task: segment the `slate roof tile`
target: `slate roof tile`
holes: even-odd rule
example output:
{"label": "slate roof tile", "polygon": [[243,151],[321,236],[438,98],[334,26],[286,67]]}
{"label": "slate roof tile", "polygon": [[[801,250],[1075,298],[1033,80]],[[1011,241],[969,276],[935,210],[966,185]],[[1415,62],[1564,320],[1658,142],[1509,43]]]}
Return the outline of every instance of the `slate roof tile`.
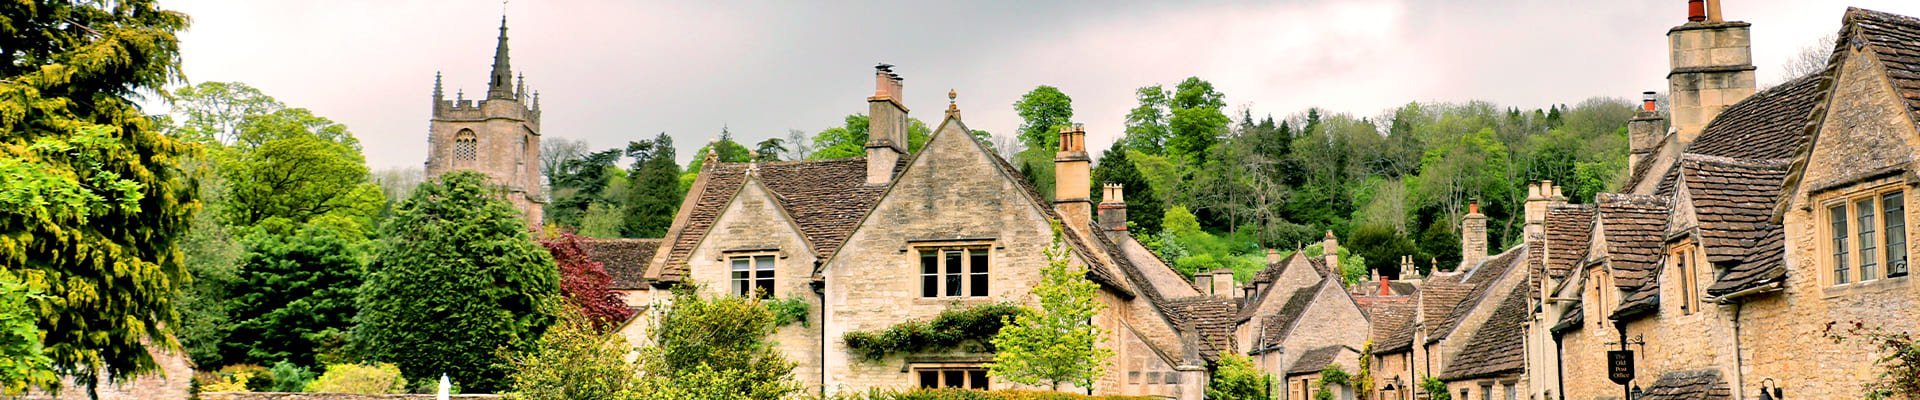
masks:
{"label": "slate roof tile", "polygon": [[1412,296],[1379,298],[1367,302],[1364,310],[1369,314],[1370,328],[1370,338],[1374,342],[1376,354],[1388,354],[1410,350],[1413,336],[1412,325],[1417,304]]}
{"label": "slate roof tile", "polygon": [[672,239],[672,245],[660,274],[662,281],[679,281],[687,272],[687,258],[712,227],[726,206],[745,184],[749,167],[757,169],[758,178],[769,189],[792,218],[819,257],[828,257],[837,250],[877,202],[886,187],[865,185],[866,158],[846,159],[751,163],[712,163],[700,172],[706,180],[677,236]]}
{"label": "slate roof tile", "polygon": [[1335,362],[1344,351],[1350,351],[1350,347],[1339,345],[1332,345],[1310,350],[1302,354],[1286,373],[1287,377],[1320,373],[1326,366]]}
{"label": "slate roof tile", "polygon": [[604,268],[613,279],[609,288],[619,290],[648,289],[645,277],[647,266],[662,243],[661,239],[607,239],[581,238],[579,242],[589,258],[602,264]]}
{"label": "slate roof tile", "polygon": [[1177,326],[1184,330],[1192,330],[1200,339],[1201,345],[1199,351],[1203,358],[1209,361],[1218,360],[1221,353],[1232,353],[1236,350],[1233,341],[1234,325],[1233,318],[1236,312],[1236,306],[1232,300],[1209,296],[1194,296],[1166,301],[1166,316]]}
{"label": "slate roof tile", "polygon": [[[1428,343],[1436,342],[1450,336],[1458,325],[1486,298],[1491,295],[1493,284],[1502,276],[1508,273],[1512,268],[1526,261],[1527,246],[1516,246],[1491,258],[1485,260],[1478,266],[1459,276],[1460,281],[1459,285],[1465,287],[1466,291],[1457,303],[1450,306],[1442,319],[1434,320],[1433,329],[1428,336]],[[1516,287],[1528,287],[1523,284]]]}
{"label": "slate roof tile", "polygon": [[1607,254],[1616,286],[1624,290],[1636,289],[1652,279],[1658,267],[1670,208],[1668,200],[1662,197],[1605,193],[1599,193],[1598,198],[1598,219],[1603,231]]}
{"label": "slate roof tile", "polygon": [[1520,373],[1524,367],[1524,325],[1528,317],[1526,285],[1515,285],[1502,299],[1488,320],[1472,333],[1465,345],[1455,358],[1447,365],[1444,380],[1471,379]]}
{"label": "slate roof tile", "polygon": [[1780,159],[1792,157],[1809,139],[1808,124],[1818,97],[1821,74],[1815,73],[1797,78],[1757,93],[1727,108],[1712,120],[1686,149],[1686,153],[1746,159]]}
{"label": "slate roof tile", "polygon": [[1555,279],[1565,278],[1569,272],[1575,270],[1581,258],[1587,253],[1596,209],[1591,205],[1568,205],[1549,208],[1545,221],[1548,256],[1546,262],[1548,275]]}
{"label": "slate roof tile", "polygon": [[1732,398],[1731,390],[1717,369],[1705,369],[1701,370],[1681,371],[1664,373],[1646,389],[1643,399],[1648,400],[1724,400]]}

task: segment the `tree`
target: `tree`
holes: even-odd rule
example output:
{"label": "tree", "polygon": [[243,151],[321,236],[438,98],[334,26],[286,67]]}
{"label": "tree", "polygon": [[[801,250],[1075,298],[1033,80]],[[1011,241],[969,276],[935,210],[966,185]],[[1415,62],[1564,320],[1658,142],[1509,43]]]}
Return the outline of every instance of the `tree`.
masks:
{"label": "tree", "polygon": [[483,174],[461,170],[422,185],[399,208],[395,216],[383,226],[378,253],[358,297],[352,345],[370,360],[395,363],[410,381],[428,381],[446,373],[468,390],[488,392],[505,388],[508,368],[497,356],[499,350],[524,351],[553,319],[549,300],[558,294],[558,275],[548,254],[531,240],[516,209],[504,200]]}
{"label": "tree", "polygon": [[23,395],[29,387],[44,387],[58,382],[50,359],[46,354],[40,339],[41,332],[33,308],[33,298],[40,295],[11,272],[0,271],[0,394],[15,396]]}
{"label": "tree", "polygon": [[1113,355],[1112,350],[1098,346],[1105,333],[1091,322],[1104,305],[1095,300],[1100,287],[1086,278],[1086,267],[1074,264],[1059,223],[1052,222],[1053,242],[1044,252],[1050,263],[1041,269],[1042,281],[1032,289],[1041,307],[1036,310],[1030,309],[1010,318],[991,341],[997,350],[993,362],[987,365],[990,374],[1016,382],[1032,385],[1045,384],[1057,391],[1061,382],[1088,389],[1105,371],[1106,360]]}
{"label": "tree", "polygon": [[697,150],[687,167],[688,172],[698,172],[710,152],[718,153],[714,157],[721,162],[746,162],[751,160],[750,151],[743,145],[733,139],[731,133],[724,128],[719,136],[708,144]]}
{"label": "tree", "polygon": [[1170,136],[1166,142],[1167,153],[1178,158],[1205,158],[1207,150],[1211,148],[1225,131],[1230,120],[1223,112],[1225,104],[1223,95],[1215,90],[1211,83],[1195,77],[1190,77],[1177,85],[1169,104],[1170,117],[1168,121]]}
{"label": "tree", "polygon": [[550,182],[554,180],[556,175],[568,162],[580,159],[587,156],[587,144],[583,141],[557,137],[543,138],[540,145],[540,171],[543,176],[548,178]]}
{"label": "tree", "polygon": [[1170,99],[1160,84],[1141,87],[1135,91],[1140,104],[1127,114],[1124,141],[1128,149],[1158,155],[1162,153],[1171,133],[1167,122]]}
{"label": "tree", "polygon": [[769,138],[756,143],[755,153],[757,156],[754,160],[760,162],[782,161],[782,155],[789,152],[787,145],[785,140],[780,138]]}
{"label": "tree", "polygon": [[1125,143],[1116,141],[1109,149],[1102,153],[1099,164],[1092,170],[1094,202],[1103,201],[1100,186],[1109,183],[1123,185],[1123,198],[1127,202],[1128,220],[1139,233],[1149,234],[1159,232],[1165,208],[1154,188],[1129,158]]}
{"label": "tree", "polygon": [[1824,71],[1830,60],[1838,38],[1837,34],[1829,32],[1803,47],[1784,63],[1781,70],[1783,79],[1791,80],[1805,75]]}
{"label": "tree", "polygon": [[178,125],[172,128],[172,134],[191,142],[230,145],[238,141],[241,124],[251,117],[270,114],[283,110],[285,105],[266,95],[257,89],[240,82],[206,82],[198,84],[185,86],[175,91],[172,112],[177,118]]}
{"label": "tree", "polygon": [[1014,105],[1016,112],[1022,119],[1017,136],[1028,149],[1039,149],[1050,152],[1058,147],[1058,133],[1061,127],[1070,124],[1073,116],[1072,99],[1054,86],[1041,85],[1024,94]]}
{"label": "tree", "polygon": [[662,132],[654,140],[631,142],[626,150],[627,156],[635,160],[629,174],[630,183],[625,198],[624,212],[626,212],[620,232],[627,237],[662,237],[669,226],[685,193],[680,188],[680,169],[674,158],[674,149],[671,138]]}
{"label": "tree", "polygon": [[625,357],[629,347],[619,335],[607,335],[594,319],[576,310],[566,309],[559,312],[559,319],[540,338],[532,351],[514,354],[508,357],[514,368],[512,387],[517,397],[532,400],[621,400],[638,398],[639,369]]}
{"label": "tree", "polygon": [[159,93],[165,84],[181,80],[176,32],[187,28],[186,15],[160,8],[151,0],[111,2],[62,2],[0,7],[0,27],[7,32],[0,46],[0,115],[0,176],[9,177],[0,181],[0,269],[15,272],[34,290],[46,294],[31,301],[37,311],[45,352],[58,372],[76,376],[78,383],[90,389],[98,383],[101,371],[122,380],[158,368],[148,350],[179,348],[173,336],[176,294],[190,278],[181,261],[178,243],[199,205],[189,177],[178,163],[195,149],[161,132],[133,100],[138,93]]}
{"label": "tree", "polygon": [[624,153],[621,149],[607,149],[564,161],[552,174],[548,175],[551,201],[545,206],[545,212],[551,224],[566,227],[581,227],[585,216],[593,206],[607,203],[618,204],[623,200],[617,196],[608,196],[609,188],[615,181],[612,176],[621,172],[615,164]]}
{"label": "tree", "polygon": [[705,297],[699,295],[697,287],[688,286],[675,290],[672,299],[654,322],[653,345],[641,349],[640,363],[643,373],[640,385],[643,399],[721,398],[767,400],[781,399],[798,391],[799,386],[792,376],[793,362],[785,359],[766,337],[774,332],[774,314],[756,297],[727,296]]}
{"label": "tree", "polygon": [[[806,159],[833,159],[865,157],[865,145],[869,136],[869,117],[862,114],[852,114],[844,118],[844,125],[825,129],[813,137],[813,152]],[[931,130],[925,123],[916,118],[909,118],[908,131],[908,152],[917,152],[930,136]]]}
{"label": "tree", "polygon": [[809,159],[814,150],[814,143],[811,136],[804,131],[796,129],[789,129],[786,137],[784,141],[786,146],[787,152],[782,154],[783,158],[789,160],[802,160]]}
{"label": "tree", "polygon": [[1223,354],[1208,382],[1205,397],[1209,399],[1230,400],[1254,400],[1270,398],[1269,387],[1272,383],[1270,377],[1255,367],[1251,357],[1237,354]]}
{"label": "tree", "polygon": [[576,236],[566,231],[542,238],[539,243],[547,249],[558,266],[560,274],[560,289],[569,304],[590,320],[595,327],[604,331],[632,316],[635,311],[626,305],[620,294],[610,289],[612,278],[605,270],[602,264],[590,258]]}
{"label": "tree", "polygon": [[221,209],[224,221],[232,226],[252,227],[272,221],[268,229],[279,234],[324,215],[334,216],[367,229],[384,203],[382,189],[371,181],[357,142],[341,125],[298,108],[280,110],[271,114],[246,117],[240,126],[237,144],[222,149],[217,169],[226,187]]}
{"label": "tree", "polygon": [[272,364],[277,361],[287,361],[302,367],[320,367],[321,354],[340,351],[356,310],[354,296],[361,283],[365,268],[357,245],[359,233],[340,232],[324,225],[309,225],[288,236],[258,233],[246,237],[247,252],[242,260],[227,302],[230,322],[228,335],[220,344],[223,361],[229,363]]}

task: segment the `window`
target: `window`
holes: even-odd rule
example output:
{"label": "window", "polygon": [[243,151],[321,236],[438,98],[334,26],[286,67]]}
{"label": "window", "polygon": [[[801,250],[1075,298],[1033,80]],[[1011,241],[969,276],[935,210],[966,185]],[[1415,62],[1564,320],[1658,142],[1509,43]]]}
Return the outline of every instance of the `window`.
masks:
{"label": "window", "polygon": [[731,286],[735,294],[743,297],[753,295],[763,298],[774,296],[775,255],[763,255],[739,256],[730,258],[731,270]]}
{"label": "window", "polygon": [[1903,190],[1873,192],[1827,203],[1824,226],[1827,230],[1826,244],[1832,271],[1830,284],[1839,285],[1908,275],[1907,233]]}
{"label": "window", "polygon": [[1517,392],[1516,387],[1513,383],[1509,383],[1504,385],[1504,400],[1517,400]]}
{"label": "window", "polygon": [[988,297],[990,254],[989,249],[982,247],[967,247],[965,248],[939,248],[921,249],[920,254],[922,297]]}
{"label": "window", "polygon": [[456,161],[467,162],[473,161],[477,159],[477,139],[473,131],[464,129],[456,134],[454,142],[453,152],[453,156]]}
{"label": "window", "polygon": [[1492,385],[1481,385],[1482,392],[1481,400],[1494,400],[1493,395],[1494,391]]}
{"label": "window", "polygon": [[1888,277],[1898,277],[1907,275],[1907,265],[1906,242],[1903,193],[1895,191],[1884,195],[1881,199],[1884,225],[1883,234],[1886,238],[1885,255]]}
{"label": "window", "polygon": [[985,369],[975,368],[926,368],[917,370],[918,385],[922,388],[965,388],[983,390],[989,390],[989,382]]}
{"label": "window", "polygon": [[1675,269],[1675,276],[1681,291],[1680,307],[1683,315],[1690,314],[1697,308],[1696,295],[1698,288],[1695,276],[1697,267],[1692,258],[1696,252],[1692,242],[1677,247],[1677,251],[1670,252],[1669,257]]}

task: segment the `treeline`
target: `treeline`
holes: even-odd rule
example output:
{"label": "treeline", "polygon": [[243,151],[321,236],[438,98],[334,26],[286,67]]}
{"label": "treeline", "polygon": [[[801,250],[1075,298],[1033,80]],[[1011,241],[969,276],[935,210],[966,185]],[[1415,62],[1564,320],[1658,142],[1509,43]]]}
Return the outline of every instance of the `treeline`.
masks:
{"label": "treeline", "polygon": [[[1437,264],[1448,269],[1459,260],[1458,220],[1475,201],[1489,218],[1490,243],[1498,250],[1519,241],[1526,181],[1558,181],[1572,202],[1581,203],[1624,179],[1626,155],[1625,122],[1634,112],[1628,101],[1603,98],[1527,111],[1478,101],[1462,103],[1411,103],[1370,117],[1308,109],[1277,117],[1245,108],[1229,112],[1226,94],[1196,76],[1167,87],[1156,83],[1136,89],[1138,105],[1127,114],[1123,136],[1099,154],[1092,184],[1124,183],[1133,232],[1184,273],[1232,267],[1244,277],[1263,263],[1264,249],[1321,251],[1317,245],[1328,230],[1342,240],[1349,278],[1364,276],[1371,269],[1398,276],[1400,258],[1411,255],[1422,272]],[[546,154],[553,200],[547,212],[553,222],[592,236],[660,237],[708,151],[729,162],[862,157],[866,131],[865,116],[855,114],[840,125],[810,135],[797,130],[756,143],[751,150],[725,131],[699,151],[685,170],[675,167],[668,135],[592,154],[577,142],[557,140]],[[1053,160],[1059,129],[1074,122],[1071,97],[1053,86],[1038,86],[1012,105],[1023,122],[1012,136],[996,137],[981,130],[974,133],[1010,160],[1030,182],[1041,188],[1053,186]],[[925,141],[927,125],[915,119],[911,131],[914,150]],[[615,165],[623,154],[634,160],[627,169]]]}

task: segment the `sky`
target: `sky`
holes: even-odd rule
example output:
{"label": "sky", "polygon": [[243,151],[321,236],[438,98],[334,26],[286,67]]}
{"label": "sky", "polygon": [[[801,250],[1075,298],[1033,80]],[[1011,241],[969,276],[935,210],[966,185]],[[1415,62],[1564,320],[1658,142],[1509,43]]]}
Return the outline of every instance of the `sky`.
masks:
{"label": "sky", "polygon": [[[508,18],[512,66],[542,98],[542,137],[584,141],[596,151],[665,132],[674,137],[683,163],[724,128],[746,145],[796,129],[810,133],[841,124],[846,115],[866,112],[865,98],[873,92],[873,64],[890,63],[905,80],[904,98],[913,116],[937,125],[951,89],[969,127],[1011,136],[1021,123],[1011,104],[1036,85],[1054,85],[1073,98],[1075,120],[1087,126],[1089,148],[1103,149],[1119,137],[1136,88],[1199,76],[1224,94],[1230,110],[1283,118],[1313,108],[1372,117],[1409,102],[1491,101],[1504,107],[1540,108],[1598,97],[1634,98],[1642,91],[1665,90],[1667,29],[1685,22],[1685,0],[1540,1],[1536,0],[1385,0],[969,2],[941,1],[510,1],[379,0],[293,1],[165,0],[161,6],[190,14],[194,24],[181,35],[183,66],[189,82],[244,82],[287,104],[343,123],[359,138],[371,169],[418,168],[424,161],[434,73],[443,73],[448,97],[463,89],[470,99],[483,98],[502,13]],[[1920,2],[1909,0],[1727,0],[1722,7],[1726,19],[1751,22],[1754,60],[1762,86],[1785,80],[1780,68],[1792,56],[1837,29],[1847,6],[1920,16]]]}

